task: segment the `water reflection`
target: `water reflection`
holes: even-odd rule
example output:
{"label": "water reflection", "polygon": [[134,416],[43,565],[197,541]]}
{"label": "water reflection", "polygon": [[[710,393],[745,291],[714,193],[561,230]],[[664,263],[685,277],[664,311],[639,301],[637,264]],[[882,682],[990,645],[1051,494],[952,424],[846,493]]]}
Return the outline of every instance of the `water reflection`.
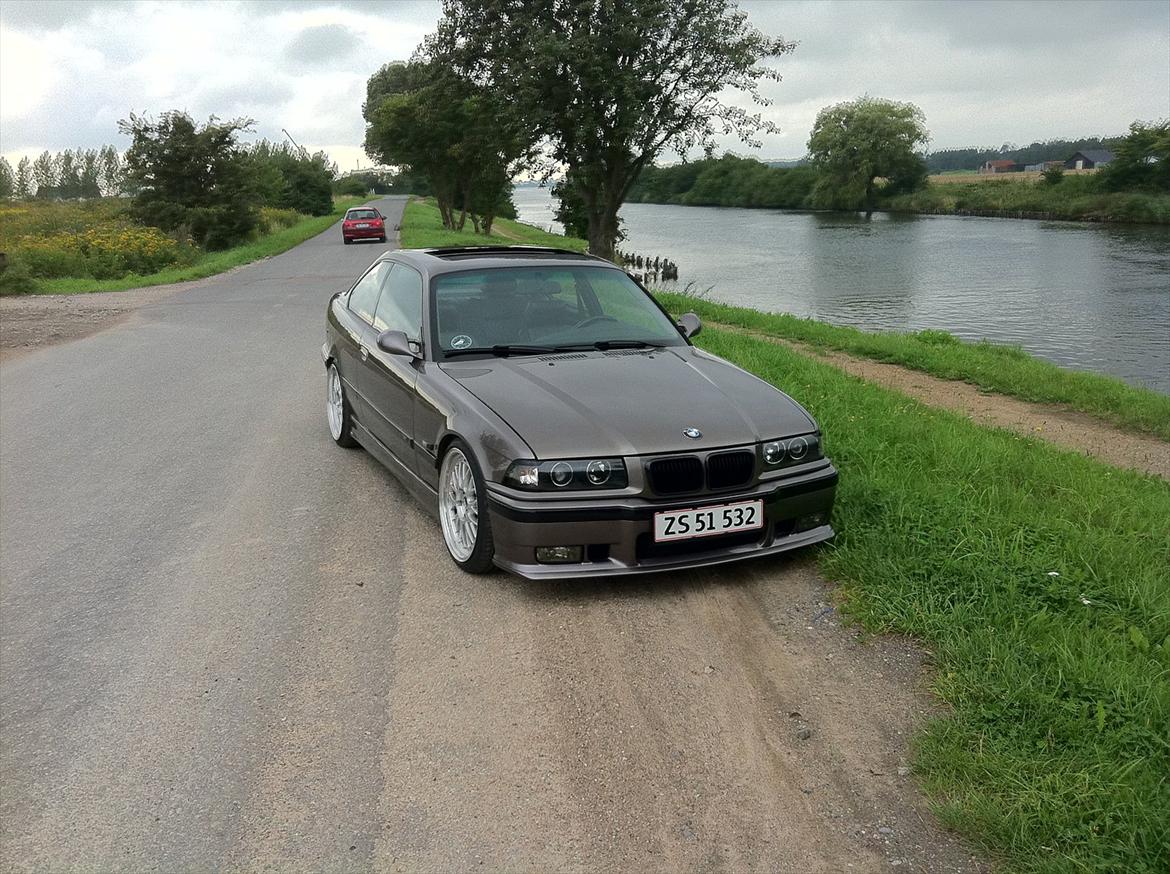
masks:
{"label": "water reflection", "polygon": [[[1018,344],[1033,353],[1066,366],[1109,373],[1170,394],[1170,228],[935,216],[853,215],[631,204],[622,209],[630,250],[661,252],[680,264],[680,282],[714,287],[713,298],[771,311],[781,311],[869,329],[917,330],[924,328],[944,329],[964,338]],[[522,218],[547,227],[553,219],[548,192],[540,189],[517,189],[516,200]]]}

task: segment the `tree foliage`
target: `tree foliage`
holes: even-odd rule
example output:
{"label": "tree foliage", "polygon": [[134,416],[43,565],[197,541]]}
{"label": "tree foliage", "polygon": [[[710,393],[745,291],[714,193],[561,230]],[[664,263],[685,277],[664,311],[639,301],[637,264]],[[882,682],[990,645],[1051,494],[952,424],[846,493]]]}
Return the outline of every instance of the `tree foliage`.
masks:
{"label": "tree foliage", "polygon": [[0,199],[6,200],[13,197],[16,187],[16,176],[10,163],[4,158],[0,156]]}
{"label": "tree foliage", "polygon": [[814,204],[824,208],[873,210],[876,206],[879,179],[886,179],[886,193],[913,191],[925,184],[927,172],[922,152],[929,139],[922,111],[916,105],[868,97],[827,107],[818,114],[808,145],[810,161],[819,174],[813,197]]}
{"label": "tree foliage", "polygon": [[445,227],[462,230],[469,216],[477,232],[490,233],[494,217],[509,204],[510,180],[530,156],[534,138],[512,104],[439,61],[419,57],[408,63],[387,64],[369,79],[363,112],[367,121],[365,151],[375,161],[424,174],[436,198]]}
{"label": "tree foliage", "polygon": [[274,143],[263,139],[249,147],[249,154],[256,180],[257,195],[262,205],[294,210],[316,216],[329,214],[332,210],[332,185],[336,169],[326,152],[319,151],[311,155],[304,148],[296,148],[287,143]]}
{"label": "tree foliage", "polygon": [[257,182],[249,153],[238,141],[240,133],[252,130],[253,120],[243,118],[221,122],[213,116],[204,125],[198,125],[186,112],[173,111],[162,114],[157,121],[136,114],[119,122],[119,129],[133,140],[125,156],[126,175],[138,189],[130,211],[137,221],[171,231],[186,229],[201,247],[220,250],[240,243],[250,235],[258,224]]}
{"label": "tree foliage", "polygon": [[757,134],[776,130],[772,123],[722,99],[730,91],[745,92],[759,105],[767,104],[757,88],[760,79],[780,77],[762,62],[791,51],[794,45],[762,34],[729,0],[446,0],[437,33],[424,44],[427,57],[460,71],[493,94],[507,94],[530,121],[533,131],[546,139],[552,164],[567,167],[573,196],[579,196],[585,212],[590,251],[611,259],[619,230],[617,213],[639,172],[667,148],[685,154],[696,146],[712,143],[717,134],[736,134],[751,144]]}
{"label": "tree foliage", "polygon": [[1161,192],[1170,192],[1170,119],[1154,122],[1135,121],[1130,125],[1129,134],[1117,144],[1113,161],[1101,170],[1100,176],[1102,184],[1106,189],[1116,191],[1123,190]]}

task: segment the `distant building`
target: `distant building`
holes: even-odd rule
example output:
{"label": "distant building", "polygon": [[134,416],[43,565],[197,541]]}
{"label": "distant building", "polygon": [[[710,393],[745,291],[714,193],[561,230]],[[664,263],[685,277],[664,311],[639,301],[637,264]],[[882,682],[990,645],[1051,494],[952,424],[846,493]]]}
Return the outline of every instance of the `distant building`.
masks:
{"label": "distant building", "polygon": [[1112,151],[1101,149],[1090,149],[1077,152],[1064,162],[1064,168],[1073,170],[1090,169],[1106,166],[1113,161],[1114,157]]}
{"label": "distant building", "polygon": [[981,166],[979,172],[983,174],[994,174],[1018,172],[1022,170],[1022,166],[1011,160],[1004,159],[988,161]]}
{"label": "distant building", "polygon": [[1028,172],[1043,171],[1055,168],[1064,168],[1065,162],[1061,160],[1048,160],[1040,163],[1025,165],[1024,170]]}

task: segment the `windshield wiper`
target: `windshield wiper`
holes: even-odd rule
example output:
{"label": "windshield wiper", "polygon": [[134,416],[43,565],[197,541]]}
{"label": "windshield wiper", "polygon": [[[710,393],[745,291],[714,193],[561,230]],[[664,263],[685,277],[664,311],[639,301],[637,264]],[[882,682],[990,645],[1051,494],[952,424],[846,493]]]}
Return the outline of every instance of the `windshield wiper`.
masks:
{"label": "windshield wiper", "polygon": [[620,339],[616,340],[601,340],[588,343],[557,345],[555,351],[568,351],[591,350],[605,351],[613,349],[629,349],[662,348],[667,344],[661,342],[635,339],[627,340]]}
{"label": "windshield wiper", "polygon": [[498,357],[506,357],[510,355],[528,355],[545,354],[560,351],[558,347],[535,345],[511,344],[498,344],[490,347],[473,347],[445,350],[445,357],[449,358],[455,356],[473,354],[488,354]]}

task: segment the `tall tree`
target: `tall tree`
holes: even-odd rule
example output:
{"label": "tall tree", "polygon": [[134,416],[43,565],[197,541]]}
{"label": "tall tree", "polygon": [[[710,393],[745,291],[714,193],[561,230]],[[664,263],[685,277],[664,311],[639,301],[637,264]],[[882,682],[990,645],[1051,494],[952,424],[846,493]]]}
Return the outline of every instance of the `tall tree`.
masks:
{"label": "tall tree", "polygon": [[14,194],[17,199],[27,200],[32,198],[36,190],[32,172],[32,164],[28,157],[24,156],[19,160],[16,170],[14,189]]}
{"label": "tall tree", "polygon": [[123,193],[124,183],[124,177],[121,157],[115,147],[111,145],[102,146],[99,155],[100,179],[100,185],[103,196],[116,196]]}
{"label": "tall tree", "polygon": [[72,199],[81,196],[80,168],[77,159],[72,150],[64,150],[56,155],[55,159],[58,184],[58,193],[61,198]]}
{"label": "tall tree", "polygon": [[445,0],[438,32],[425,43],[426,55],[461,71],[495,94],[504,94],[531,116],[533,127],[547,138],[552,164],[567,167],[572,186],[584,205],[590,251],[611,259],[619,232],[618,211],[640,170],[668,147],[684,155],[695,147],[714,143],[715,134],[733,133],[751,145],[759,133],[777,130],[771,122],[725,100],[730,90],[745,93],[759,106],[769,103],[758,91],[760,79],[779,79],[779,74],[762,63],[791,51],[795,45],[759,32],[730,0]]}
{"label": "tall tree", "polygon": [[813,192],[814,204],[822,207],[844,209],[863,209],[870,215],[876,205],[879,178],[887,179],[886,188],[891,191],[909,191],[925,183],[927,172],[923,152],[929,140],[924,114],[916,105],[867,96],[825,108],[818,114],[808,145],[810,161],[820,174]]}
{"label": "tall tree", "polygon": [[417,58],[406,64],[388,64],[370,78],[363,110],[368,123],[365,141],[366,152],[373,160],[424,174],[436,198],[444,226],[461,231],[469,215],[477,231],[489,233],[498,208],[506,199],[513,174],[527,161],[535,136],[527,126],[526,117],[515,111],[515,106],[438,61]]}
{"label": "tall tree", "polygon": [[58,176],[53,156],[47,151],[43,151],[33,162],[32,171],[36,186],[36,198],[44,199],[56,196]]}
{"label": "tall tree", "polygon": [[130,211],[135,220],[167,230],[187,228],[198,243],[208,249],[226,248],[246,240],[259,222],[253,166],[244,147],[238,141],[239,133],[251,130],[254,121],[244,118],[220,122],[215,116],[200,126],[185,112],[173,111],[162,114],[158,120],[133,115],[119,122],[119,129],[133,139],[124,159],[128,179],[138,189]]}
{"label": "tall tree", "polygon": [[14,171],[7,159],[0,157],[0,200],[7,200],[13,197],[15,192],[16,182]]}
{"label": "tall tree", "polygon": [[97,198],[101,196],[99,154],[96,149],[78,150],[79,170],[79,196],[86,198]]}

